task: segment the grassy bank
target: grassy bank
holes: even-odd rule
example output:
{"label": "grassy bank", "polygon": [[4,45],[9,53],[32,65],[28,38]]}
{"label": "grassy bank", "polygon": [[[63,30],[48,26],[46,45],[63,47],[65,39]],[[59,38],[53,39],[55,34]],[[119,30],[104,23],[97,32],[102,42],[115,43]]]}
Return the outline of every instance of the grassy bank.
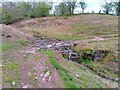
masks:
{"label": "grassy bank", "polygon": [[56,59],[53,51],[51,51],[45,50],[47,51],[41,51],[45,54],[48,55],[49,59],[51,63],[58,71],[64,82],[64,83],[67,87],[68,88],[79,88],[79,85],[78,85],[76,80],[70,75],[66,69],[62,67]]}

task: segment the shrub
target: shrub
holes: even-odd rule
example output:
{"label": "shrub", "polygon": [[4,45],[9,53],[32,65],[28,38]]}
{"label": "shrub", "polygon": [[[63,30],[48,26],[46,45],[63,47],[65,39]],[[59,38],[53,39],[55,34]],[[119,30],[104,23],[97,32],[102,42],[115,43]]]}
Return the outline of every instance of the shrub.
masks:
{"label": "shrub", "polygon": [[26,46],[28,41],[24,39],[20,39],[16,42],[18,43],[19,43],[19,44],[24,46],[25,44]]}

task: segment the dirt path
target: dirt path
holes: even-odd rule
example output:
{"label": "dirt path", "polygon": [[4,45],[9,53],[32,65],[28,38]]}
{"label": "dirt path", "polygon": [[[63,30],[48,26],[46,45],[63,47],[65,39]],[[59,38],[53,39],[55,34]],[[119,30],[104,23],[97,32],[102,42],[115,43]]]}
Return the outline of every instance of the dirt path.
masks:
{"label": "dirt path", "polygon": [[93,41],[101,41],[108,40],[106,38],[98,37],[94,37],[96,36],[92,37],[91,39],[82,40],[70,41],[76,44],[85,43],[87,43]]}
{"label": "dirt path", "polygon": [[[39,52],[41,51],[35,51],[39,49],[37,49],[33,47],[29,47],[25,46],[26,47],[20,47],[13,51],[11,54],[7,55],[6,54],[6,59],[8,59],[13,58],[17,60],[14,62],[18,62],[19,66],[18,71],[19,69],[19,76],[18,81],[19,79],[19,85],[17,85],[17,87],[22,88],[57,88],[64,87],[63,83],[57,71],[51,64],[48,58],[43,54]],[[12,71],[11,71],[7,74],[11,75],[12,73]],[[16,85],[17,84],[15,80],[15,85]],[[12,86],[11,87],[15,86],[14,85]],[[5,85],[4,87],[6,87]]]}

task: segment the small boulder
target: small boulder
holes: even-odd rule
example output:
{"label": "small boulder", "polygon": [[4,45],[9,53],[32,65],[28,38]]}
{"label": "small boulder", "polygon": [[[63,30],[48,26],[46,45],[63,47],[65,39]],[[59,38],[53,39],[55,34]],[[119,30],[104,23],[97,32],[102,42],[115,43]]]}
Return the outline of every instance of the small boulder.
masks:
{"label": "small boulder", "polygon": [[15,85],[15,81],[13,81],[12,83],[13,87]]}

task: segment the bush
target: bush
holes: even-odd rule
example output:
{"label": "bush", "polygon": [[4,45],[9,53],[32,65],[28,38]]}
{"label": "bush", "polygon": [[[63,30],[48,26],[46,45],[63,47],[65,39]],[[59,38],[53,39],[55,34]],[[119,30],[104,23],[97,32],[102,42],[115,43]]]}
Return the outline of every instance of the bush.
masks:
{"label": "bush", "polygon": [[48,16],[49,14],[49,12],[51,8],[49,4],[45,2],[41,2],[35,3],[36,2],[30,3],[22,2],[12,3],[14,2],[10,3],[12,2],[7,2],[3,4],[2,5],[0,8],[0,13],[1,11],[0,17],[1,15],[0,23],[9,24],[18,20],[22,18],[32,17],[30,18],[41,17]]}
{"label": "bush", "polygon": [[2,11],[1,16],[0,23],[8,24],[12,22],[12,16],[6,11]]}
{"label": "bush", "polygon": [[23,45],[27,45],[28,41],[24,39],[20,39],[16,42],[18,43],[20,43],[18,44],[25,46]]}

